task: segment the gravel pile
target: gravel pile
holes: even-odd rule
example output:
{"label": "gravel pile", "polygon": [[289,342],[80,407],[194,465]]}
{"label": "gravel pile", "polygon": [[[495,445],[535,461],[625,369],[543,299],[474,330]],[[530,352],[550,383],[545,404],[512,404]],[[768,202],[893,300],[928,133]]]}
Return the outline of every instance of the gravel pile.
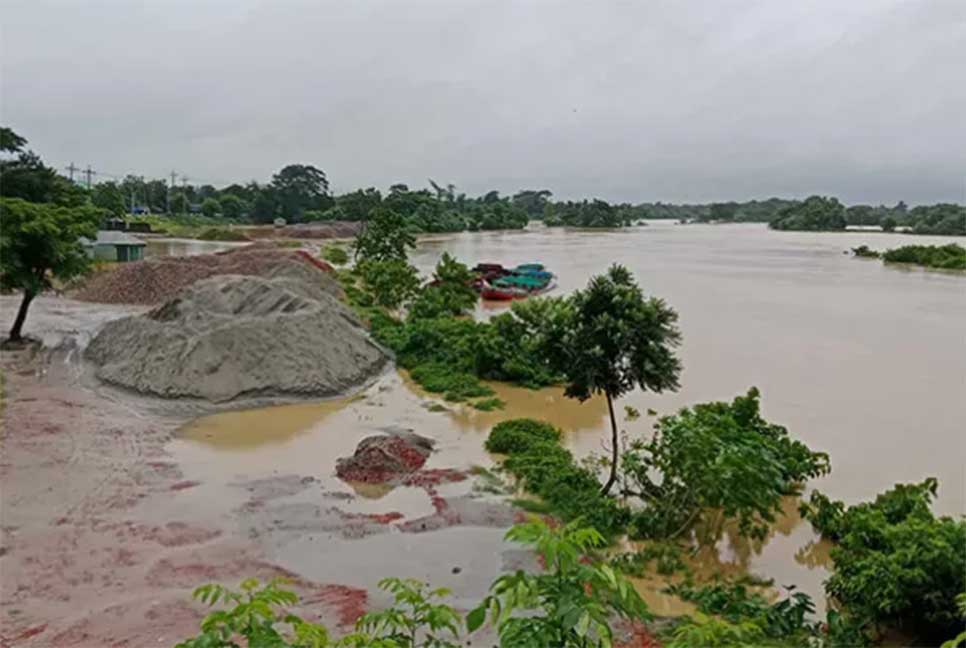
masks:
{"label": "gravel pile", "polygon": [[336,473],[342,480],[353,482],[376,483],[385,483],[397,481],[416,472],[425,464],[433,449],[434,444],[433,440],[408,432],[393,432],[386,434],[366,437],[358,444],[353,456],[338,459]]}
{"label": "gravel pile", "polygon": [[279,249],[269,244],[259,244],[218,253],[185,257],[169,257],[126,263],[110,270],[97,273],[69,295],[73,298],[84,301],[115,304],[154,305],[170,300],[182,290],[200,280],[219,275],[244,275],[272,277],[282,273],[298,273],[305,269],[317,274],[334,295],[339,293],[335,279],[317,270],[331,270],[331,266],[303,252]]}
{"label": "gravel pile", "polygon": [[97,366],[96,376],[107,383],[164,398],[196,398],[218,403],[244,397],[329,396],[340,394],[363,383],[380,371],[388,359],[384,351],[371,341],[366,330],[352,312],[333,294],[338,288],[330,275],[296,258],[274,268],[270,277],[229,275],[204,278],[149,313],[108,322],[88,346],[84,355]]}

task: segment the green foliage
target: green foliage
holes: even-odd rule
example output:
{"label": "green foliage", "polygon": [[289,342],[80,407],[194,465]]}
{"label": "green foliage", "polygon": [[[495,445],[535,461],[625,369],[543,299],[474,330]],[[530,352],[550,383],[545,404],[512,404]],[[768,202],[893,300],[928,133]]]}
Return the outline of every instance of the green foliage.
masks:
{"label": "green foliage", "polygon": [[553,203],[550,210],[544,217],[545,224],[549,226],[566,226],[592,228],[615,228],[632,224],[633,218],[626,205],[614,206],[602,200],[595,199],[591,201]]}
{"label": "green foliage", "polygon": [[799,230],[818,231],[841,230],[846,229],[845,208],[835,197],[811,196],[801,203],[797,203],[782,210],[775,219],[769,223],[770,228],[778,230]]}
{"label": "green foliage", "polygon": [[411,318],[432,318],[444,316],[458,316],[466,313],[476,305],[478,295],[471,285],[474,276],[467,266],[459,262],[445,251],[435,269],[433,279],[420,293],[409,309]]}
{"label": "green foliage", "polygon": [[[943,643],[941,648],[959,648],[962,646],[966,646],[966,630],[964,630],[955,637]],[[963,620],[966,621],[966,593],[961,593],[956,600],[960,615]]]}
{"label": "green foliage", "polygon": [[[546,440],[527,443],[517,437],[502,439],[507,445],[494,445],[489,447],[504,447],[509,455],[503,464],[503,469],[522,482],[527,491],[540,497],[547,505],[546,510],[566,521],[580,520],[583,525],[593,528],[609,540],[624,531],[630,519],[630,511],[616,500],[601,494],[599,481],[594,473],[576,463],[571,453],[555,442]],[[513,449],[521,446],[522,450],[514,453]]]}
{"label": "green foliage", "polygon": [[554,529],[537,518],[528,523],[517,525],[507,533],[507,539],[533,547],[541,558],[547,570],[536,575],[520,571],[499,577],[491,587],[491,593],[467,617],[468,630],[472,631],[481,626],[488,615],[499,634],[501,648],[572,648],[609,647],[612,642],[611,620],[614,616],[643,621],[650,617],[646,606],[630,583],[621,575],[605,564],[594,560],[587,560],[587,555],[604,544],[604,539],[597,531],[572,524]]}
{"label": "green foliage", "polygon": [[753,622],[747,621],[733,623],[720,618],[699,613],[684,618],[674,626],[664,644],[665,648],[739,648],[750,648],[764,645],[764,634],[761,628]]}
{"label": "green foliage", "polygon": [[212,197],[210,197],[205,199],[201,205],[201,212],[205,217],[214,218],[220,213],[221,205],[219,201]]}
{"label": "green foliage", "polygon": [[959,630],[962,623],[955,604],[956,596],[966,590],[966,521],[934,516],[929,506],[939,485],[931,478],[919,484],[901,484],[877,496],[874,501],[849,507],[816,493],[802,509],[803,516],[825,535],[837,543],[831,553],[835,571],[826,583],[826,591],[862,626],[869,629],[899,627],[921,633],[926,639],[941,640]]}
{"label": "green foliage", "polygon": [[[284,608],[298,603],[297,595],[280,587],[282,581],[274,580],[260,587],[256,579],[247,579],[240,584],[240,593],[216,584],[210,584],[199,587],[193,592],[193,597],[210,606],[222,603],[231,607],[212,612],[201,622],[201,634],[177,644],[175,648],[237,648],[236,638],[242,637],[250,647],[280,648],[293,647],[323,648],[340,644],[330,642],[327,630],[322,626],[306,622],[291,613],[283,615],[275,608]],[[284,624],[289,627],[289,632],[275,626]]]}
{"label": "green foliage", "polygon": [[417,270],[404,259],[394,258],[384,259],[364,259],[357,264],[356,269],[366,288],[378,305],[392,309],[398,308],[417,294],[420,282]]}
{"label": "green foliage", "polygon": [[332,200],[328,193],[329,185],[325,172],[311,165],[291,164],[284,167],[273,176],[271,186],[275,206],[272,217],[280,216],[291,222],[299,222],[306,210],[325,209],[331,206]]}
{"label": "green foliage", "polygon": [[627,268],[614,264],[606,274],[593,277],[585,290],[575,291],[569,300],[569,319],[562,319],[551,334],[545,336],[539,348],[552,367],[566,378],[565,395],[583,401],[598,393],[606,395],[611,423],[611,471],[602,492],[607,493],[615,482],[618,468],[618,431],[612,400],[636,388],[658,392],[677,389],[681,365],[673,350],[680,342],[680,334],[676,326],[677,313],[658,298],[646,299]]}
{"label": "green foliage", "polygon": [[39,203],[51,203],[55,205],[77,207],[84,205],[87,201],[87,192],[57,173],[53,168],[46,166],[38,155],[32,151],[22,149],[28,141],[9,128],[3,126],[1,152],[16,154],[10,158],[0,159],[0,197]]}
{"label": "green foliage", "polygon": [[472,403],[472,408],[487,412],[505,408],[506,403],[502,399],[494,397],[492,398],[483,399]]}
{"label": "green foliage", "polygon": [[199,240],[214,241],[246,241],[250,240],[244,231],[218,227],[211,227],[202,231],[197,237]]}
{"label": "green foliage", "polygon": [[622,474],[632,493],[642,499],[644,506],[635,515],[634,524],[637,535],[654,538],[675,538],[687,531],[704,511],[714,509],[720,512],[720,520],[736,519],[742,532],[759,538],[766,533],[768,524],[780,510],[781,497],[794,492],[799,483],[829,472],[828,455],[812,451],[800,441],[791,439],[785,427],[764,421],[759,414],[759,391],[752,387],[746,396],[739,396],[730,403],[713,402],[682,409],[678,414],[660,419],[650,440],[635,440],[622,457]]}
{"label": "green foliage", "polygon": [[123,194],[117,183],[113,181],[108,181],[94,185],[91,192],[91,202],[95,206],[105,210],[111,215],[115,217],[123,217],[127,210]]}
{"label": "green foliage", "polygon": [[248,202],[239,196],[229,193],[224,193],[217,199],[220,207],[216,211],[222,215],[225,219],[237,220],[246,216],[250,209]]}
{"label": "green foliage", "polygon": [[520,418],[500,422],[492,429],[485,443],[486,449],[490,452],[506,454],[516,454],[526,452],[536,445],[545,443],[556,444],[559,440],[561,434],[560,430],[546,422],[525,418]]}
{"label": "green foliage", "polygon": [[947,203],[940,204],[918,206],[909,211],[908,216],[903,219],[907,225],[911,226],[914,234],[945,235],[966,235],[966,206]]}
{"label": "green foliage", "polygon": [[882,254],[882,259],[888,263],[908,263],[933,268],[945,269],[966,270],[966,248],[955,244],[948,244],[941,246],[928,246],[912,245],[888,250]]}
{"label": "green foliage", "polygon": [[321,252],[321,258],[335,265],[346,265],[349,261],[349,256],[345,249],[339,246],[333,245],[325,245]]}
{"label": "green foliage", "polygon": [[387,578],[379,582],[379,587],[393,595],[395,604],[388,609],[365,614],[357,624],[357,629],[369,635],[388,642],[394,647],[403,648],[456,648],[459,644],[459,635],[463,624],[460,616],[449,606],[438,601],[449,596],[450,591],[444,588],[431,589],[424,583],[411,579]]}
{"label": "green foliage", "polygon": [[30,303],[37,294],[51,287],[52,279],[67,281],[87,271],[90,266],[89,259],[80,241],[80,237],[94,238],[103,216],[102,210],[92,207],[71,208],[39,203],[31,203],[20,199],[0,198],[0,287],[6,290],[19,290],[23,292],[23,300],[10,334],[10,340],[20,340],[23,323]]}
{"label": "green foliage", "polygon": [[877,258],[881,255],[876,251],[871,249],[866,245],[862,245],[852,249],[853,254],[857,257],[873,258]]}
{"label": "green foliage", "polygon": [[667,576],[680,572],[690,572],[684,560],[683,551],[679,544],[669,541],[658,541],[649,544],[636,552],[620,554],[610,562],[614,567],[633,576],[642,577],[648,573],[648,568],[651,563],[655,563],[655,571],[659,574]]}
{"label": "green foliage", "polygon": [[762,638],[785,641],[795,641],[797,645],[805,645],[808,638],[816,634],[818,629],[815,623],[808,619],[816,610],[809,595],[800,592],[794,593],[774,603],[770,603],[763,594],[750,589],[744,582],[719,582],[698,588],[687,585],[670,586],[669,591],[683,599],[694,603],[701,614],[718,616],[735,625],[750,624],[760,629]]}
{"label": "green foliage", "polygon": [[492,389],[479,381],[477,377],[469,373],[455,371],[446,365],[438,363],[426,363],[414,367],[410,372],[410,376],[425,389],[432,393],[442,393],[447,401],[454,402],[464,401],[471,398],[490,396],[494,393]]}
{"label": "green foliage", "polygon": [[360,262],[385,261],[405,261],[407,257],[407,250],[415,246],[415,238],[408,228],[402,215],[387,207],[378,207],[373,209],[363,229],[357,236],[355,240],[355,258]]}
{"label": "green foliage", "polygon": [[884,232],[893,232],[897,226],[897,222],[895,218],[890,216],[882,219],[879,224],[881,228]]}

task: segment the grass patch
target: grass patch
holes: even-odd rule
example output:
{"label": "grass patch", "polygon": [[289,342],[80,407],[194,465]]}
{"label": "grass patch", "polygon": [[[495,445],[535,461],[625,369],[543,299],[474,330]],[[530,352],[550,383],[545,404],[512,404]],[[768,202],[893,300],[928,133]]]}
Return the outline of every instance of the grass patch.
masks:
{"label": "grass patch", "polygon": [[472,403],[472,407],[478,410],[486,412],[504,408],[506,403],[502,399],[495,397],[477,401]]}
{"label": "grass patch", "polygon": [[234,241],[241,242],[250,241],[249,237],[240,231],[225,228],[209,227],[197,235],[197,239],[207,241]]}
{"label": "grass patch", "polygon": [[461,402],[473,398],[490,396],[494,394],[493,390],[479,380],[476,376],[464,372],[454,371],[446,365],[439,363],[428,363],[412,368],[410,372],[411,377],[429,392],[443,394],[444,399],[451,402]]}
{"label": "grass patch", "polygon": [[548,443],[554,444],[558,442],[561,434],[560,430],[546,422],[525,418],[521,418],[499,422],[491,431],[485,443],[485,448],[490,452],[505,454],[518,454],[530,450],[535,444]]}
{"label": "grass patch", "polygon": [[321,258],[336,265],[346,265],[349,261],[349,256],[346,250],[340,246],[332,245],[327,245],[322,248],[320,254]]}
{"label": "grass patch", "polygon": [[275,246],[281,248],[300,248],[303,246],[303,242],[299,240],[291,239],[285,239],[281,240],[275,240],[274,243]]}

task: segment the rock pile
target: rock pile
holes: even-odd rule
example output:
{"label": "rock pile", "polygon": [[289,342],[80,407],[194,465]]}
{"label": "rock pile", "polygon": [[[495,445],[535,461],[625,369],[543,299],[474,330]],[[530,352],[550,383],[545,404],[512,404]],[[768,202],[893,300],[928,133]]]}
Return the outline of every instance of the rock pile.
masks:
{"label": "rock pile", "polygon": [[338,476],[345,481],[371,483],[384,483],[399,482],[421,469],[432,452],[434,444],[432,440],[410,432],[395,432],[367,437],[361,440],[352,456],[338,459],[336,471]]}

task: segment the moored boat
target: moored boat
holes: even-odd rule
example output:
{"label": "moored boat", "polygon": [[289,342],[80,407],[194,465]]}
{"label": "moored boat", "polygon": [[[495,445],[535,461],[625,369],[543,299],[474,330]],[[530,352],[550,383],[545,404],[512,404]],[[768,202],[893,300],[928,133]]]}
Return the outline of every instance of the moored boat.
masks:
{"label": "moored boat", "polygon": [[521,299],[545,293],[555,287],[554,276],[552,272],[547,271],[543,265],[538,263],[521,264],[513,268],[506,268],[499,264],[489,263],[480,263],[473,270],[478,273],[478,277],[474,284],[483,300],[502,301],[508,301],[516,299]]}

